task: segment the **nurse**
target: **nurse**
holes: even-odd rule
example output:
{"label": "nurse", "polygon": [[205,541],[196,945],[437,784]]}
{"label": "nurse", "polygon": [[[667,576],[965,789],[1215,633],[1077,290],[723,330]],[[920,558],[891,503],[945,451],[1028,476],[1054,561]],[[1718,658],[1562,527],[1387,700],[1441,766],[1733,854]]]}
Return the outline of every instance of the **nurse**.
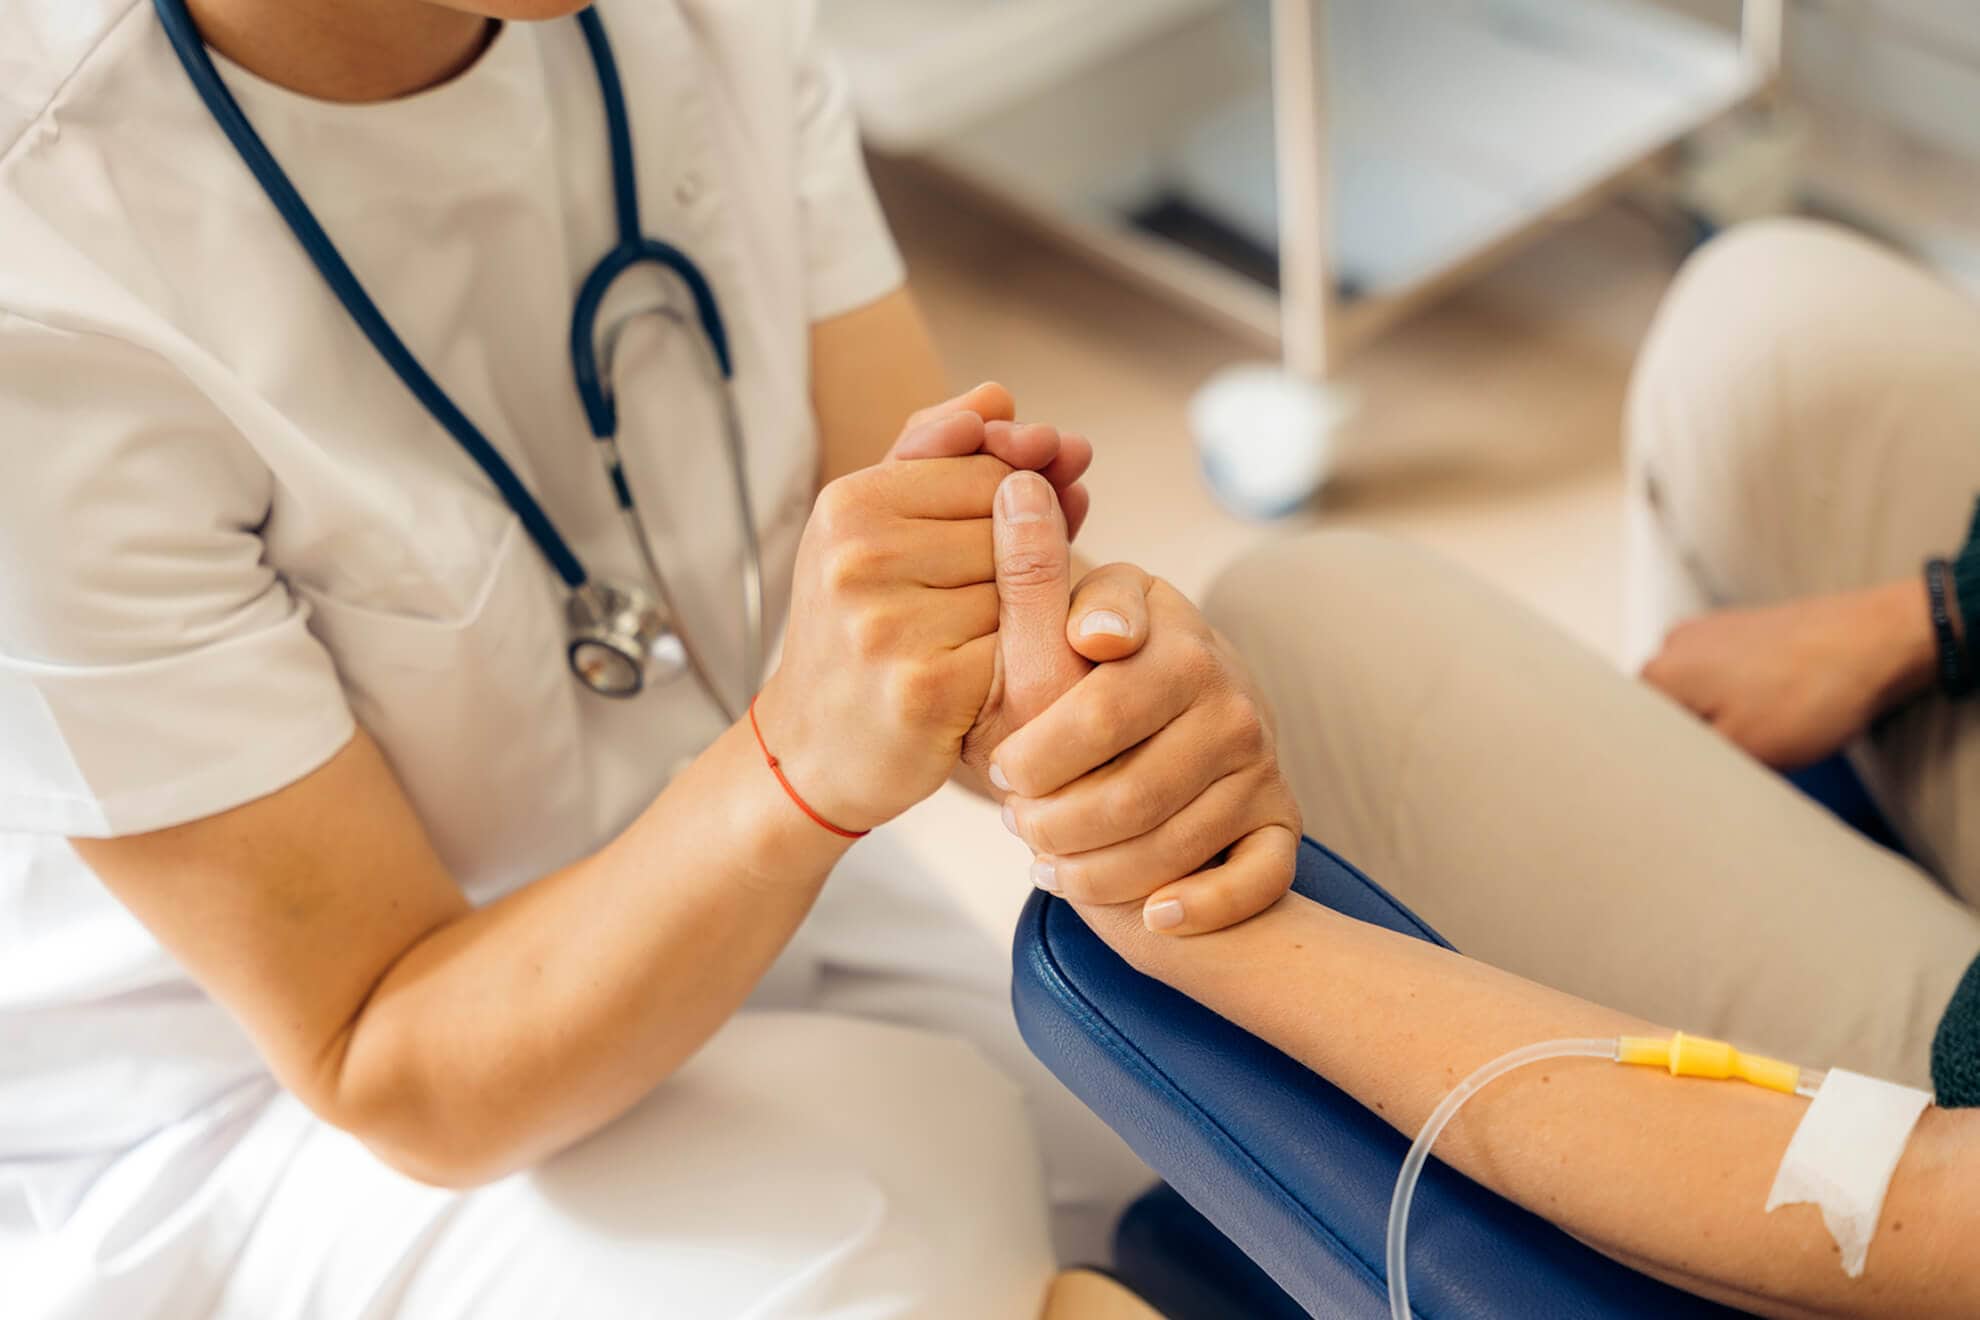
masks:
{"label": "nurse", "polygon": [[[1287,886],[1298,821],[1252,684],[1187,600],[1126,565],[1073,579],[1065,542],[1085,509],[1086,442],[1015,416],[998,386],[949,400],[864,173],[842,83],[818,55],[810,5],[759,0],[609,0],[582,23],[555,0],[17,0],[0,11],[0,861],[0,1273],[10,1314],[62,1316],[1032,1315],[1057,1257],[1089,1257],[1147,1171],[1027,1058],[1009,1020],[1002,955],[947,906],[882,827],[954,774],[1005,802],[1045,885],[1105,896],[1165,936],[1216,930],[1268,906]],[[572,588],[648,582],[650,552],[698,673],[613,696]],[[589,452],[597,418],[572,384],[572,305],[589,271],[625,237],[629,210],[707,281],[649,267],[614,292],[600,344],[625,497]],[[248,168],[257,143],[376,308],[368,323],[263,168]],[[1026,797],[1006,797],[1002,748],[1022,749]],[[776,663],[754,672],[757,587]],[[736,452],[727,447],[722,365],[733,367]]]}

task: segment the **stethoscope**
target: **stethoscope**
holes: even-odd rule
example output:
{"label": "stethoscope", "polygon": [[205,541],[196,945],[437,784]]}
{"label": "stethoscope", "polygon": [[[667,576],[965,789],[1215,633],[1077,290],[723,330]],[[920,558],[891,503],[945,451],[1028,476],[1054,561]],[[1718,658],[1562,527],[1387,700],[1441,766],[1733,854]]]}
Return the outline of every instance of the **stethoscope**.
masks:
{"label": "stethoscope", "polygon": [[642,234],[629,118],[616,65],[602,22],[591,8],[577,15],[597,73],[608,130],[618,232],[618,243],[593,269],[580,288],[571,324],[570,351],[578,393],[618,506],[648,577],[646,587],[593,580],[547,514],[506,461],[416,359],[377,308],[219,76],[183,0],[154,0],[160,20],[196,91],[349,315],[417,399],[485,473],[567,588],[568,659],[573,672],[591,690],[608,697],[632,697],[650,681],[667,682],[690,670],[732,721],[741,710],[726,698],[689,635],[674,622],[680,615],[654,554],[625,472],[616,438],[619,419],[609,371],[620,339],[630,321],[655,314],[686,330],[688,318],[669,303],[636,308],[599,330],[601,307],[618,278],[639,265],[657,265],[677,277],[692,296],[706,371],[718,396],[743,542],[744,700],[760,685],[765,624],[760,544],[750,500],[729,342],[711,285],[695,263],[676,247]]}

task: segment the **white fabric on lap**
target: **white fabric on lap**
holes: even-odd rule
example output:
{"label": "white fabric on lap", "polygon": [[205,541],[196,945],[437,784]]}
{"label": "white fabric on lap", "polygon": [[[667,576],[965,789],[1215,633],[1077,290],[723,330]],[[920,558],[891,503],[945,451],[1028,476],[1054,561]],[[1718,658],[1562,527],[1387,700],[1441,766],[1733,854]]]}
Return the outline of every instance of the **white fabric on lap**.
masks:
{"label": "white fabric on lap", "polygon": [[[317,1121],[285,1094],[256,1093],[221,1123],[241,1128],[175,1213],[132,1235],[114,1185],[82,1203],[65,1244],[71,1269],[110,1275],[72,1293],[72,1306],[29,1294],[29,1315],[117,1315],[127,1320],[199,1315],[224,1320],[388,1320],[539,1320],[544,1316],[723,1318],[943,1316],[944,1320],[1003,1320],[1034,1315],[1054,1267],[1036,1150],[1017,1088],[971,1047],[951,1037],[822,1014],[743,1013],[678,1073],[616,1123],[537,1169],[465,1193],[425,1187],[390,1171],[348,1136]],[[152,1163],[198,1164],[199,1144],[166,1133]],[[0,1236],[0,1274],[49,1281],[49,1261],[7,1263]],[[118,1293],[116,1276],[145,1284]]]}

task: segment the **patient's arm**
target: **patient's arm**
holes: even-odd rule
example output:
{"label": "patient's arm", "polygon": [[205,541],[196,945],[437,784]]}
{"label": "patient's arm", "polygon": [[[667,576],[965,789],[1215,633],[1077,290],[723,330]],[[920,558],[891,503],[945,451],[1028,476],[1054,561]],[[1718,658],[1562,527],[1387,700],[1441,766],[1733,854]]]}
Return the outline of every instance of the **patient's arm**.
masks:
{"label": "patient's arm", "polygon": [[[1467,1104],[1438,1143],[1437,1157],[1620,1260],[1680,1286],[1763,1314],[1980,1315],[1980,1112],[1927,1109],[1897,1170],[1864,1275],[1850,1280],[1813,1205],[1762,1212],[1777,1166],[1807,1101],[1733,1082],[1686,1079],[1595,1059],[1539,1063],[1497,1081]],[[1475,1068],[1515,1046],[1557,1038],[1640,1034],[1657,1028],[1411,938],[1355,921],[1291,894],[1267,913],[1225,931],[1179,940],[1148,935],[1137,908],[1082,907],[1085,920],[1129,961],[1293,1055],[1413,1136],[1444,1093]]]}

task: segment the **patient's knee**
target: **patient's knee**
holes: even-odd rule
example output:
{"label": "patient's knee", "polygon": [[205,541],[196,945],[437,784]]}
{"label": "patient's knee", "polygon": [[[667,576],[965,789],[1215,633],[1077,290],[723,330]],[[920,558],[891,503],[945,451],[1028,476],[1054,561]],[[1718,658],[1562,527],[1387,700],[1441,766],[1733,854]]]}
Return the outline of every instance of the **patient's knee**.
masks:
{"label": "patient's knee", "polygon": [[1896,331],[1879,306],[1918,278],[1918,273],[1882,247],[1837,227],[1803,219],[1775,219],[1740,227],[1705,245],[1685,263],[1660,306],[1637,360],[1627,412],[1627,442],[1637,467],[1676,460],[1673,450],[1708,448],[1723,461],[1770,466],[1788,457],[1781,447],[1817,439],[1784,425],[1784,383],[1801,395],[1839,395],[1877,354],[1872,341]]}

